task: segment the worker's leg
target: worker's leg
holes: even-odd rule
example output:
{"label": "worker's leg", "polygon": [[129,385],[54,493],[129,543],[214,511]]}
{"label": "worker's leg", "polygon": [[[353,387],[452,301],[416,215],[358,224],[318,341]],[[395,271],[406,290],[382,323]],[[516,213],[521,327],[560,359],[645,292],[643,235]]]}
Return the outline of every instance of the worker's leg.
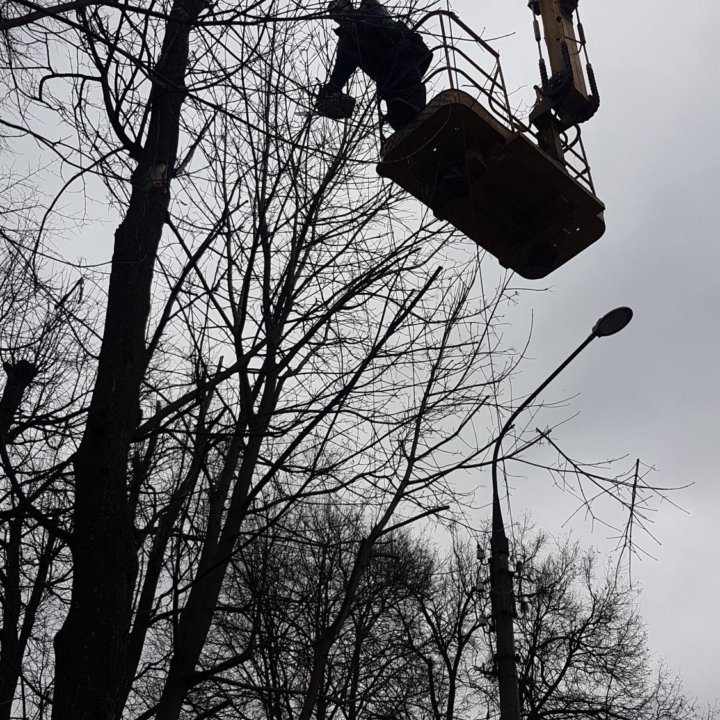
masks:
{"label": "worker's leg", "polygon": [[426,105],[426,89],[419,72],[416,70],[407,72],[393,83],[378,88],[381,97],[386,101],[387,107],[386,119],[394,130],[399,130],[410,122]]}
{"label": "worker's leg", "polygon": [[357,68],[358,57],[357,52],[352,43],[347,38],[341,37],[338,43],[334,65],[331,75],[326,85],[321,88],[315,102],[315,109],[321,115],[335,120],[346,119],[352,116],[355,104],[355,100],[350,95],[343,93],[342,89]]}

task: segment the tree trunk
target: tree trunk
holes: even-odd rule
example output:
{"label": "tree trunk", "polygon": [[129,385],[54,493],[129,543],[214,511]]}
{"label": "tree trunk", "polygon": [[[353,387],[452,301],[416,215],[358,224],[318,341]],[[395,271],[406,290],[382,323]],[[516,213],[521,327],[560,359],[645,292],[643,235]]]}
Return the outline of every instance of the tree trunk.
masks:
{"label": "tree trunk", "polygon": [[137,560],[134,542],[134,520],[128,503],[127,472],[131,436],[140,419],[139,392],[147,362],[145,338],[155,258],[168,212],[171,178],[177,155],[180,111],[185,96],[184,79],[188,60],[189,32],[205,4],[198,0],[174,3],[166,27],[162,50],[153,74],[155,79],[150,100],[151,109],[147,140],[132,178],[132,191],[126,215],[116,232],[105,324],[96,381],[83,437],[74,459],[75,483],[72,548],[74,570],[71,603],[65,622],[55,639],[56,662],[53,720],[98,720],[121,717],[124,679]]}

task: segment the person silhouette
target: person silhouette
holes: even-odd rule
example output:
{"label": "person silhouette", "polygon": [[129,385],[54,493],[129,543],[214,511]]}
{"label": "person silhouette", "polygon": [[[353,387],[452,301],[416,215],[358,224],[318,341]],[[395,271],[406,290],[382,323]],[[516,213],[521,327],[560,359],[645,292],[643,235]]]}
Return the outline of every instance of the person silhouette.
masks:
{"label": "person silhouette", "polygon": [[362,0],[357,10],[353,6],[351,0],[332,0],[328,6],[328,14],[339,26],[334,30],[339,37],[333,67],[329,79],[318,95],[316,108],[320,114],[337,119],[350,117],[355,101],[343,92],[343,88],[356,70],[360,69],[376,83],[379,97],[386,102],[387,109],[384,118],[395,131],[401,129],[426,106],[426,89],[422,78],[430,64],[432,55],[419,33],[412,31],[403,23],[392,18],[386,8],[376,0]]}

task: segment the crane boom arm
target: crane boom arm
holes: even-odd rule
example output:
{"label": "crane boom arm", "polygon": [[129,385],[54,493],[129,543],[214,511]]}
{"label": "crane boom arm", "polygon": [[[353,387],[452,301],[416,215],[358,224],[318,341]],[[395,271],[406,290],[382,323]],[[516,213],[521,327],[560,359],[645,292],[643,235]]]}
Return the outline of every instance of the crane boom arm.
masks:
{"label": "crane boom arm", "polygon": [[543,111],[551,106],[558,116],[563,127],[581,123],[593,116],[600,102],[591,65],[583,69],[581,50],[584,43],[584,31],[580,25],[576,28],[574,16],[579,0],[530,0],[529,5],[535,14],[541,17],[551,74],[547,80],[543,79],[542,98]]}

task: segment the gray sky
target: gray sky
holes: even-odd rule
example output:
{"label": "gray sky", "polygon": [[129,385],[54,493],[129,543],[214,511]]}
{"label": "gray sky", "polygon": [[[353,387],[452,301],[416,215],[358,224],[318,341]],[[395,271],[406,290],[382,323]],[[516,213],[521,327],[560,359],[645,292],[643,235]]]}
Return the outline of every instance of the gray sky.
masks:
{"label": "gray sky", "polygon": [[[717,326],[710,319],[720,304],[720,252],[717,225],[720,155],[715,125],[720,117],[719,63],[720,2],[703,0],[688,4],[665,0],[583,0],[580,9],[602,101],[598,114],[585,126],[583,134],[598,194],[606,205],[607,232],[599,242],[543,282],[524,284],[551,289],[522,299],[513,320],[527,330],[533,312],[534,326],[528,362],[517,385],[518,392],[531,390],[585,338],[596,319],[614,306],[630,305],[636,313],[632,323],[621,335],[595,341],[547,392],[547,400],[575,397],[570,407],[544,418],[548,423],[579,410],[580,414],[557,435],[578,456],[588,460],[628,454],[658,468],[651,481],[665,485],[695,484],[671,496],[687,513],[664,504],[658,511],[653,531],[662,544],[643,543],[656,559],[633,563],[633,577],[644,590],[639,603],[648,625],[650,645],[670,668],[683,674],[687,691],[708,703],[720,697],[718,597],[720,593],[717,509],[720,499],[716,468],[720,406]],[[460,0],[451,8],[488,38],[516,33],[493,44],[501,51],[506,81],[515,101],[532,98],[532,85],[538,82],[536,49],[526,0]],[[557,492],[549,494],[547,477],[517,482],[512,511],[530,510],[538,524],[552,531],[573,505]],[[572,528],[588,543],[607,549],[607,530],[576,522]]]}

